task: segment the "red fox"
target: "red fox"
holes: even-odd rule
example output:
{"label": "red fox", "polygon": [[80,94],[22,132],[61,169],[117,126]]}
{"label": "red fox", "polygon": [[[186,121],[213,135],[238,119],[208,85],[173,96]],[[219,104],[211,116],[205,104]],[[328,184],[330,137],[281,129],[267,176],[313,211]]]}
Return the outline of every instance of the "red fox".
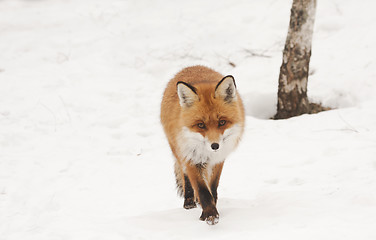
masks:
{"label": "red fox", "polygon": [[175,160],[175,174],[178,192],[184,199],[184,209],[190,209],[196,207],[196,203],[200,204],[203,210],[200,219],[211,225],[218,223],[219,215],[216,207],[217,199],[217,189],[225,158],[238,145],[244,129],[244,110],[242,100],[237,92],[234,78],[229,75],[225,77],[210,68],[199,66],[193,66],[181,70],[168,84],[164,93],[161,105],[161,121]]}

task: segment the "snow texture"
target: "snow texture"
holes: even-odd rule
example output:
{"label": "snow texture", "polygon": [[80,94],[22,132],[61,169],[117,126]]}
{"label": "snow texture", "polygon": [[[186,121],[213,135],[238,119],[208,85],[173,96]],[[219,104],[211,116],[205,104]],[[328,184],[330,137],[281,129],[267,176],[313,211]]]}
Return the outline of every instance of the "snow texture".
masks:
{"label": "snow texture", "polygon": [[[376,34],[375,1],[346,0],[318,1],[313,39],[308,94],[311,101],[335,108],[330,111],[283,120],[268,120],[276,111],[278,74],[289,21],[291,1],[276,0],[254,1],[181,1],[51,0],[47,1],[17,0],[2,0],[0,7],[0,240],[37,240],[202,239],[329,239],[376,239]],[[176,195],[172,155],[159,122],[160,99],[167,83],[181,68],[197,64],[209,66],[225,75],[233,74],[246,108],[246,130],[238,149],[227,158],[219,187],[218,207],[220,218],[218,225],[210,226],[199,220],[201,209],[183,210],[183,200]]]}

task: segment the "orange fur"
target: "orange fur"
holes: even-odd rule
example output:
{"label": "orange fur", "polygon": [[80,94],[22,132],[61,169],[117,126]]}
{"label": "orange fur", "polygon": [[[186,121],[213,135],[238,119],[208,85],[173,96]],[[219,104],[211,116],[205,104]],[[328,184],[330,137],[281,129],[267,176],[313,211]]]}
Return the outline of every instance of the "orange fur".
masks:
{"label": "orange fur", "polygon": [[[175,167],[176,180],[182,194],[186,194],[187,187],[185,181],[184,175],[188,176],[191,185],[194,191],[194,198],[199,201],[203,209],[203,213],[202,218],[209,218],[213,215],[218,215],[217,211],[215,207],[217,198],[216,192],[224,161],[212,162],[210,158],[199,164],[192,159],[187,159],[182,153],[182,144],[180,137],[184,128],[190,134],[199,133],[207,142],[211,143],[218,142],[224,135],[226,130],[234,126],[239,127],[239,138],[235,139],[234,148],[237,144],[244,129],[244,111],[242,101],[238,93],[233,102],[225,100],[216,93],[216,87],[224,76],[209,68],[201,66],[192,66],[184,69],[180,72],[169,82],[164,93],[161,106],[161,121],[170,146],[176,160]],[[179,102],[179,97],[177,91],[177,86],[178,82],[183,82],[191,86],[196,90],[195,93],[189,91],[195,98],[198,97],[190,107],[183,107]],[[225,120],[225,126],[218,125],[220,120]],[[198,123],[205,123],[205,129],[199,127]],[[204,194],[206,188],[210,192]],[[209,195],[209,200],[202,200],[207,197]]]}

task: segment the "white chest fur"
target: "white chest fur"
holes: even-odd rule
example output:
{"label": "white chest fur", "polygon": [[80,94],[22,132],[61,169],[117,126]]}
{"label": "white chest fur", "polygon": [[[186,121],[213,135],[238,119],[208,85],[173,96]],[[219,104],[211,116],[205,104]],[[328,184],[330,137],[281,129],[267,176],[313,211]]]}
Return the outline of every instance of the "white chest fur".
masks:
{"label": "white chest fur", "polygon": [[230,128],[226,129],[223,134],[218,141],[220,148],[214,151],[211,147],[212,142],[211,142],[200,133],[190,131],[187,127],[183,127],[177,138],[180,156],[185,161],[191,161],[192,164],[205,164],[214,165],[218,163],[223,162],[226,158],[235,148],[239,142],[242,130],[241,125],[235,124]]}

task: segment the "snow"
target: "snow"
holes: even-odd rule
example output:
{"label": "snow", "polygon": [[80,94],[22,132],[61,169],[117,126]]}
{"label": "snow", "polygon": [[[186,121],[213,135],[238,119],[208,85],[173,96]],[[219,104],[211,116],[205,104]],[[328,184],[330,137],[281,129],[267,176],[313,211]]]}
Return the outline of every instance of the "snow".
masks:
{"label": "snow", "polygon": [[[256,1],[146,1],[52,0],[48,1],[2,0],[0,7],[0,240],[36,239],[40,240],[97,239],[288,239],[375,239],[376,205],[376,90],[375,3],[371,1],[318,1],[317,6],[308,91],[310,100],[336,109],[314,115],[305,115],[285,120],[268,120],[276,111],[278,73],[282,58],[282,50],[288,28],[291,1],[274,0]],[[245,135],[238,149],[226,160],[219,188],[218,206],[220,221],[215,227],[199,221],[200,209],[184,210],[182,200],[176,195],[172,156],[159,122],[159,105],[165,85],[181,68],[198,64],[209,66],[225,75],[234,75],[247,112]]]}

